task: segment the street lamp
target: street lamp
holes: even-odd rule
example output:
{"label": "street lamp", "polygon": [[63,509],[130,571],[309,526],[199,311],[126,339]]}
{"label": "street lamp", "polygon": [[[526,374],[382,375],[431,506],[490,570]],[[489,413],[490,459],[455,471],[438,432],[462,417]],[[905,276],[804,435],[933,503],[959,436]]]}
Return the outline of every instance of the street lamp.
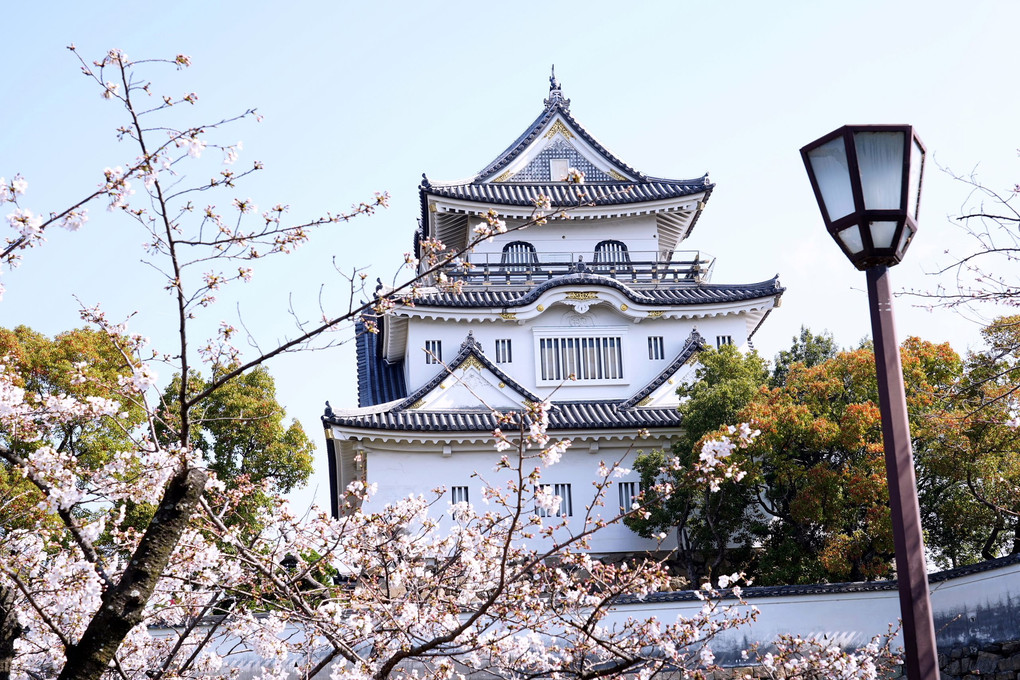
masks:
{"label": "street lamp", "polygon": [[827,230],[856,268],[866,271],[875,351],[880,407],[890,501],[907,676],[911,680],[938,680],[938,665],[904,387],[898,344],[896,338],[888,268],[899,263],[917,230],[917,218],[925,154],[925,148],[911,126],[901,125],[844,126],[800,149]]}

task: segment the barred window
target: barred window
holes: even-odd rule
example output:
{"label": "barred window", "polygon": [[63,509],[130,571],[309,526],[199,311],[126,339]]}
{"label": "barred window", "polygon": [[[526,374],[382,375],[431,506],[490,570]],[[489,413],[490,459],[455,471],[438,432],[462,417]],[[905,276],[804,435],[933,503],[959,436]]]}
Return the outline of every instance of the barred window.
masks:
{"label": "barred window", "polygon": [[535,511],[538,516],[550,516],[567,517],[572,516],[572,502],[571,485],[569,484],[563,484],[543,485],[544,491],[552,494],[560,498],[560,504],[558,509],[555,513],[539,507],[536,507]]}
{"label": "barred window", "polygon": [[539,337],[540,380],[560,382],[568,379],[572,376],[579,381],[619,381],[624,379],[622,337],[606,336],[602,337]]}
{"label": "barred window", "polygon": [[440,340],[426,340],[425,343],[424,348],[426,355],[426,364],[438,364],[442,362],[442,345]]}
{"label": "barred window", "polygon": [[727,345],[732,345],[733,343],[732,336],[728,335],[721,335],[716,337],[716,343],[717,349],[721,349],[722,346]]}
{"label": "barred window", "polygon": [[664,347],[664,338],[661,336],[652,336],[648,338],[648,352],[650,360],[662,360],[665,358]]}
{"label": "barred window", "polygon": [[501,265],[511,272],[523,272],[531,268],[538,263],[537,255],[533,244],[523,241],[514,241],[507,244],[503,247],[501,258]]}
{"label": "barred window", "polygon": [[511,339],[497,339],[495,342],[495,360],[497,364],[508,363],[512,363],[512,350]]}
{"label": "barred window", "polygon": [[466,486],[454,486],[450,488],[451,498],[451,503],[455,504],[460,503],[469,503],[469,488]]}
{"label": "barred window", "polygon": [[619,482],[619,488],[620,513],[624,513],[629,512],[640,494],[640,482],[630,481],[632,482]]}

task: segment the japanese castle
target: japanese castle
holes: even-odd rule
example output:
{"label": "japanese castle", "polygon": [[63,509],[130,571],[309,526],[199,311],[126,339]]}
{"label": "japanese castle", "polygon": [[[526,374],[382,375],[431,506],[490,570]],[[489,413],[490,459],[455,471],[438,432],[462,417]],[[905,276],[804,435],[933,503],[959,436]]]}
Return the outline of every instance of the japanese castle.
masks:
{"label": "japanese castle", "polygon": [[[346,487],[356,479],[379,485],[373,506],[444,486],[451,502],[480,502],[481,483],[472,473],[490,474],[499,457],[491,432],[499,426],[492,411],[520,410],[524,402],[551,399],[550,436],[574,441],[561,460],[542,474],[562,500],[557,514],[580,522],[592,497],[598,462],[622,460],[626,469],[638,449],[667,448],[682,428],[675,388],[693,375],[697,354],[704,346],[746,345],[784,293],[777,278],[749,284],[711,283],[714,259],[696,250],[681,249],[697,224],[714,187],[706,175],[692,179],[666,179],[643,174],[607,150],[575,119],[554,75],[541,113],[515,141],[470,180],[450,183],[432,182],[425,176],[420,187],[421,218],[413,240],[419,257],[422,240],[435,237],[452,249],[465,246],[491,209],[505,221],[510,231],[480,245],[466,257],[471,266],[451,262],[442,287],[427,285],[412,306],[399,306],[378,320],[378,333],[360,332],[357,338],[358,409],[327,409],[323,419],[327,441],[332,513],[340,516]],[[609,554],[654,549],[657,544],[619,525],[595,533],[590,548],[594,553]],[[601,511],[611,517],[638,492],[638,474],[633,472],[614,483]],[[568,214],[515,232],[514,227],[530,221],[540,195]],[[567,179],[583,172],[582,185]]]}

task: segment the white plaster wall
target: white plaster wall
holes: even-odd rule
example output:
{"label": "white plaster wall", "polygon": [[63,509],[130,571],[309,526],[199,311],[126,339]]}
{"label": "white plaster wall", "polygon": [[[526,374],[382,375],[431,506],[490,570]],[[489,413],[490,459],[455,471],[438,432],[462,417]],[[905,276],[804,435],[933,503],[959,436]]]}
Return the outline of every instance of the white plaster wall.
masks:
{"label": "white plaster wall", "polygon": [[[647,319],[635,324],[606,304],[592,305],[586,316],[593,318],[593,328],[620,327],[624,332],[625,355],[625,383],[616,385],[584,384],[568,381],[556,390],[553,400],[626,399],[643,387],[663,370],[683,348],[692,330],[696,329],[714,347],[718,335],[730,335],[738,347],[746,346],[746,322],[743,315],[692,320]],[[512,363],[498,365],[501,369],[527,389],[540,396],[547,396],[554,389],[549,386],[538,386],[535,350],[536,345],[534,329],[569,328],[572,307],[562,304],[554,304],[536,318],[522,324],[512,321],[475,322],[413,318],[409,320],[405,368],[408,391],[412,392],[426,383],[442,370],[442,365],[426,364],[425,341],[437,339],[442,342],[443,358],[447,362],[453,359],[470,331],[481,345],[483,352],[491,361],[495,361],[495,339],[511,338],[513,351]],[[660,361],[648,360],[648,336],[664,337],[665,359]]]}
{"label": "white plaster wall", "polygon": [[[498,262],[504,245],[512,241],[527,241],[533,245],[538,253],[574,253],[573,262],[578,254],[584,255],[584,261],[590,263],[596,245],[602,241],[610,239],[623,241],[631,252],[659,252],[656,221],[653,214],[631,217],[593,220],[585,219],[554,219],[543,225],[534,225],[521,230],[494,237],[492,242],[484,242],[475,248],[475,252],[482,256],[471,261],[485,261],[484,253],[488,255],[489,262]],[[469,218],[469,230],[484,222],[475,218]],[[522,224],[522,220],[507,220],[510,228]]]}
{"label": "white plaster wall", "polygon": [[[511,476],[507,471],[493,472],[501,454],[489,446],[451,444],[452,453],[448,456],[442,456],[443,444],[421,445],[403,450],[385,450],[366,441],[369,480],[379,484],[378,492],[364,508],[370,510],[412,495],[423,494],[430,499],[429,491],[441,487],[468,486],[470,502],[482,513],[485,509],[481,492],[484,483],[475,474],[486,479],[489,485],[501,487]],[[596,494],[593,484],[600,460],[610,465],[615,460],[621,460],[622,467],[629,468],[638,452],[637,444],[632,450],[627,443],[602,444],[595,454],[589,452],[590,441],[575,440],[560,462],[544,470],[542,476],[543,484],[571,484],[573,515],[567,518],[552,517],[543,519],[549,526],[566,518],[566,527],[555,535],[558,542],[583,529],[586,507],[592,504]],[[621,523],[598,531],[592,539],[589,551],[599,553],[656,550],[658,542],[642,538]],[[609,519],[619,514],[619,490],[614,483],[606,494],[604,507],[592,509],[592,515]],[[637,473],[632,471],[617,481],[640,481]],[[449,491],[435,508],[444,512],[449,502]],[[532,545],[538,547],[550,545],[547,541],[536,540]],[[443,519],[441,526],[451,521],[447,514]],[[663,543],[666,549],[672,549],[673,543]]]}
{"label": "white plaster wall", "polygon": [[[890,624],[897,625],[900,616],[898,591],[893,588],[874,592],[837,592],[764,597],[751,594],[746,598],[747,605],[759,608],[759,615],[755,624],[722,633],[711,645],[720,661],[738,663],[740,651],[756,643],[765,646],[782,634],[822,639],[845,648],[856,648],[889,631]],[[1017,631],[1014,625],[1020,605],[1020,564],[1014,564],[930,584],[931,602],[939,651],[946,651],[953,645],[1016,639]],[[616,606],[610,616],[610,620],[621,621],[630,616],[645,618],[653,616],[664,621],[674,621],[679,616],[692,617],[703,605],[695,600],[681,602],[639,603]]]}

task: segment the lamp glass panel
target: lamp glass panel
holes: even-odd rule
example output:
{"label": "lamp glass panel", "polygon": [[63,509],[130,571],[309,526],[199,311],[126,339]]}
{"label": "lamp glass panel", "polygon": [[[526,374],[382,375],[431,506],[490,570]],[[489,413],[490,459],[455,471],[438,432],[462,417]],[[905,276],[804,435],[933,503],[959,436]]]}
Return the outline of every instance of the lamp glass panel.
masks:
{"label": "lamp glass panel", "polygon": [[908,212],[916,222],[919,209],[920,189],[922,178],[925,153],[915,139],[912,143],[912,152],[910,161],[910,165],[907,208]]}
{"label": "lamp glass panel", "polygon": [[896,252],[901,258],[905,251],[914,233],[910,226],[905,224],[898,244],[897,245]]}
{"label": "lamp glass panel", "polygon": [[897,222],[893,221],[876,221],[869,223],[869,228],[871,235],[873,246],[880,249],[892,248],[896,234]]}
{"label": "lamp glass panel", "polygon": [[905,135],[903,131],[860,131],[854,133],[865,210],[897,210],[901,207]]}
{"label": "lamp glass panel", "polygon": [[851,254],[858,254],[864,250],[864,245],[859,226],[854,225],[837,233],[839,239]]}
{"label": "lamp glass panel", "polygon": [[808,152],[808,157],[830,221],[834,221],[847,215],[854,211],[853,197],[846,151],[842,137],[838,137]]}

